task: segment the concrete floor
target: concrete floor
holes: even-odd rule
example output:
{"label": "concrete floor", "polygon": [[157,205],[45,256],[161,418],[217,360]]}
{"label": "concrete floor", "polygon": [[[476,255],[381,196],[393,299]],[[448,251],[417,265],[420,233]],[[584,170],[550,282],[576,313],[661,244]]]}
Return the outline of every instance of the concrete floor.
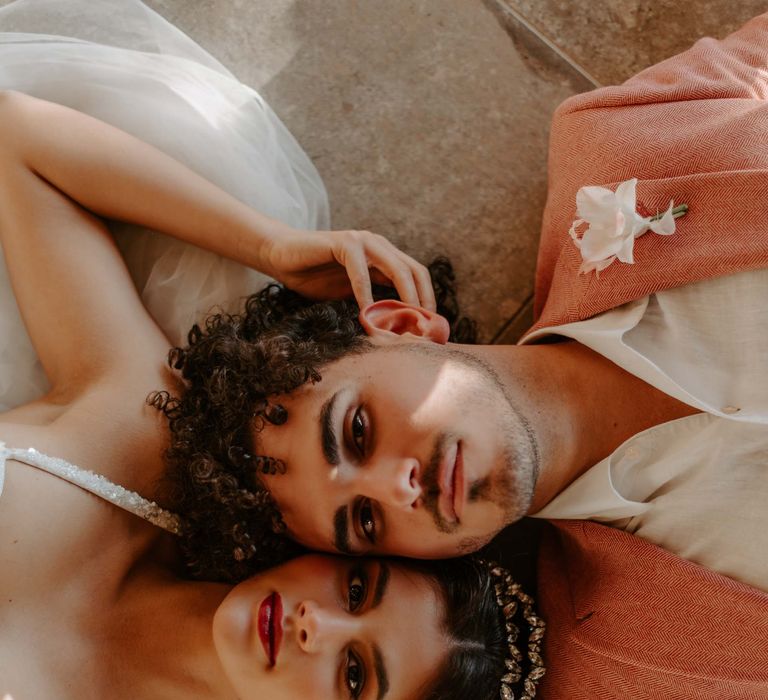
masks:
{"label": "concrete floor", "polygon": [[447,253],[456,267],[464,311],[477,319],[482,340],[514,341],[529,322],[532,284],[541,212],[545,200],[547,130],[553,109],[568,96],[601,84],[620,82],[641,69],[683,49],[702,35],[724,36],[752,16],[768,9],[768,0],[698,0],[694,4],[663,0],[151,0],[147,3],[194,38],[247,83],[260,90],[315,161],[328,187],[335,227],[366,228],[380,232],[423,261]]}

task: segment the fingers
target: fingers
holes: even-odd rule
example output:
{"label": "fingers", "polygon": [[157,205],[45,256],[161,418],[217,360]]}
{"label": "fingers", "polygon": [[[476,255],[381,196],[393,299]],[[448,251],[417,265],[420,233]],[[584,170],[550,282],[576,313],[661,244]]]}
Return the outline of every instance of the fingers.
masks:
{"label": "fingers", "polygon": [[385,246],[372,247],[369,253],[370,264],[388,278],[397,291],[400,298],[403,302],[419,307],[421,303],[411,267],[408,263],[409,258],[403,254],[387,241]]}
{"label": "fingers", "polygon": [[[345,246],[343,243],[337,259],[346,267],[354,294],[361,308],[372,302],[371,283],[371,270],[377,271],[395,287],[401,300],[410,304],[432,310],[436,308],[435,298],[430,276],[427,268],[397,248],[383,236],[364,231],[346,232],[352,235]],[[377,281],[381,278],[374,273],[374,277]]]}
{"label": "fingers", "polygon": [[421,306],[431,311],[436,311],[436,302],[434,288],[432,282],[431,276],[427,267],[410,258],[409,259],[413,265],[413,272],[419,298],[421,302]]}
{"label": "fingers", "polygon": [[336,255],[338,261],[345,267],[355,299],[361,309],[373,303],[372,289],[368,263],[364,248],[358,244],[346,247]]}
{"label": "fingers", "polygon": [[380,256],[374,263],[374,267],[388,278],[396,289],[401,300],[407,303],[434,311],[436,306],[434,292],[430,275],[426,267],[398,249],[385,239],[386,249],[380,252]]}

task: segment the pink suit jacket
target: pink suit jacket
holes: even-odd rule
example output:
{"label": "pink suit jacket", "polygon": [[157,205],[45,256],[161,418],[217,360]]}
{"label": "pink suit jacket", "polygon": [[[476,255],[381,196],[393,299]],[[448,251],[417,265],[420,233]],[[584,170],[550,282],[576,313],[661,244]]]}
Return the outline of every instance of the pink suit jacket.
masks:
{"label": "pink suit jacket", "polygon": [[[686,52],[643,71],[619,87],[607,87],[569,99],[555,112],[550,140],[548,197],[543,219],[535,287],[535,329],[580,320],[656,291],[738,271],[768,266],[768,13],[757,17],[723,41],[702,39]],[[689,204],[689,213],[677,221],[677,232],[671,236],[646,235],[636,241],[634,265],[615,262],[599,275],[577,273],[582,258],[567,232],[576,215],[576,192],[585,185],[610,186],[638,177],[637,202],[647,212],[665,211],[670,201]]]}
{"label": "pink suit jacket", "polygon": [[548,669],[537,696],[543,700],[766,700],[768,696],[768,594],[682,559],[650,543],[619,530],[588,521],[553,521],[543,535],[540,553],[538,607],[548,626],[543,655]]}
{"label": "pink suit jacket", "polygon": [[[555,113],[550,144],[549,189],[536,275],[536,329],[581,320],[653,292],[743,270],[768,267],[768,14],[756,18],[725,40],[702,39],[688,51],[644,71],[621,86],[604,88],[569,99]],[[544,650],[549,669],[539,696],[547,700],[710,700],[768,700],[768,594],[711,572],[623,532],[588,522],[554,521],[540,552],[539,603],[550,628]],[[665,210],[672,198],[691,207],[671,237],[648,234],[636,241],[634,266],[615,262],[600,274],[579,275],[580,255],[567,232],[576,215],[575,193],[585,185],[613,186],[632,177],[638,177],[638,204],[648,212]]]}

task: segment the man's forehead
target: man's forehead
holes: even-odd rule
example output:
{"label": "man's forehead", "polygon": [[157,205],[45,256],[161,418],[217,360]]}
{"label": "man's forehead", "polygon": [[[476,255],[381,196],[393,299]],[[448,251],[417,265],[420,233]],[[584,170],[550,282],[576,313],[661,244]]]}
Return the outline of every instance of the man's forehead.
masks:
{"label": "man's forehead", "polygon": [[[369,384],[380,386],[401,369],[402,355],[405,354],[434,363],[435,359],[446,360],[445,356],[437,357],[443,347],[434,343],[401,340],[402,342],[381,345],[371,344],[371,351],[346,355],[326,365],[320,372],[321,377],[318,381],[305,383],[287,395],[275,397],[274,401],[283,405],[289,410],[289,423],[291,412],[298,411],[306,417],[319,423],[323,409],[335,395],[358,390]],[[387,364],[382,376],[375,371],[381,368],[380,363],[385,360]]]}
{"label": "man's forehead", "polygon": [[333,373],[344,367],[356,366],[365,366],[376,359],[401,354],[420,355],[426,357],[441,356],[446,349],[450,348],[450,344],[446,345],[426,340],[417,340],[414,336],[393,336],[386,340],[376,337],[367,339],[365,345],[328,362],[320,369],[320,373],[323,377],[329,373]]}
{"label": "man's forehead", "polygon": [[[388,345],[379,347],[369,353],[344,356],[326,366],[321,372],[321,379],[313,384],[309,383],[300,388],[302,393],[298,391],[293,394],[300,402],[309,400],[320,405],[328,401],[334,394],[353,390],[368,382],[380,382],[391,376],[393,371],[396,371],[399,365],[390,366],[393,362],[398,364],[399,359],[394,356],[400,348]],[[386,364],[382,374],[378,370],[382,369],[382,363]]]}

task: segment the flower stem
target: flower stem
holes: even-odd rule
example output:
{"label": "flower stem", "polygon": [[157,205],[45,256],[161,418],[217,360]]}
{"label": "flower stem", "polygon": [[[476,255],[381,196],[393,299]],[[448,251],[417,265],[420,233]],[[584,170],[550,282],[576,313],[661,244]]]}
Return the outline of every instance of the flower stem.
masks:
{"label": "flower stem", "polygon": [[[678,218],[685,215],[688,210],[688,204],[680,204],[672,209],[672,214],[674,218]],[[656,215],[650,218],[650,221],[656,221],[661,220],[664,214],[658,213]]]}

